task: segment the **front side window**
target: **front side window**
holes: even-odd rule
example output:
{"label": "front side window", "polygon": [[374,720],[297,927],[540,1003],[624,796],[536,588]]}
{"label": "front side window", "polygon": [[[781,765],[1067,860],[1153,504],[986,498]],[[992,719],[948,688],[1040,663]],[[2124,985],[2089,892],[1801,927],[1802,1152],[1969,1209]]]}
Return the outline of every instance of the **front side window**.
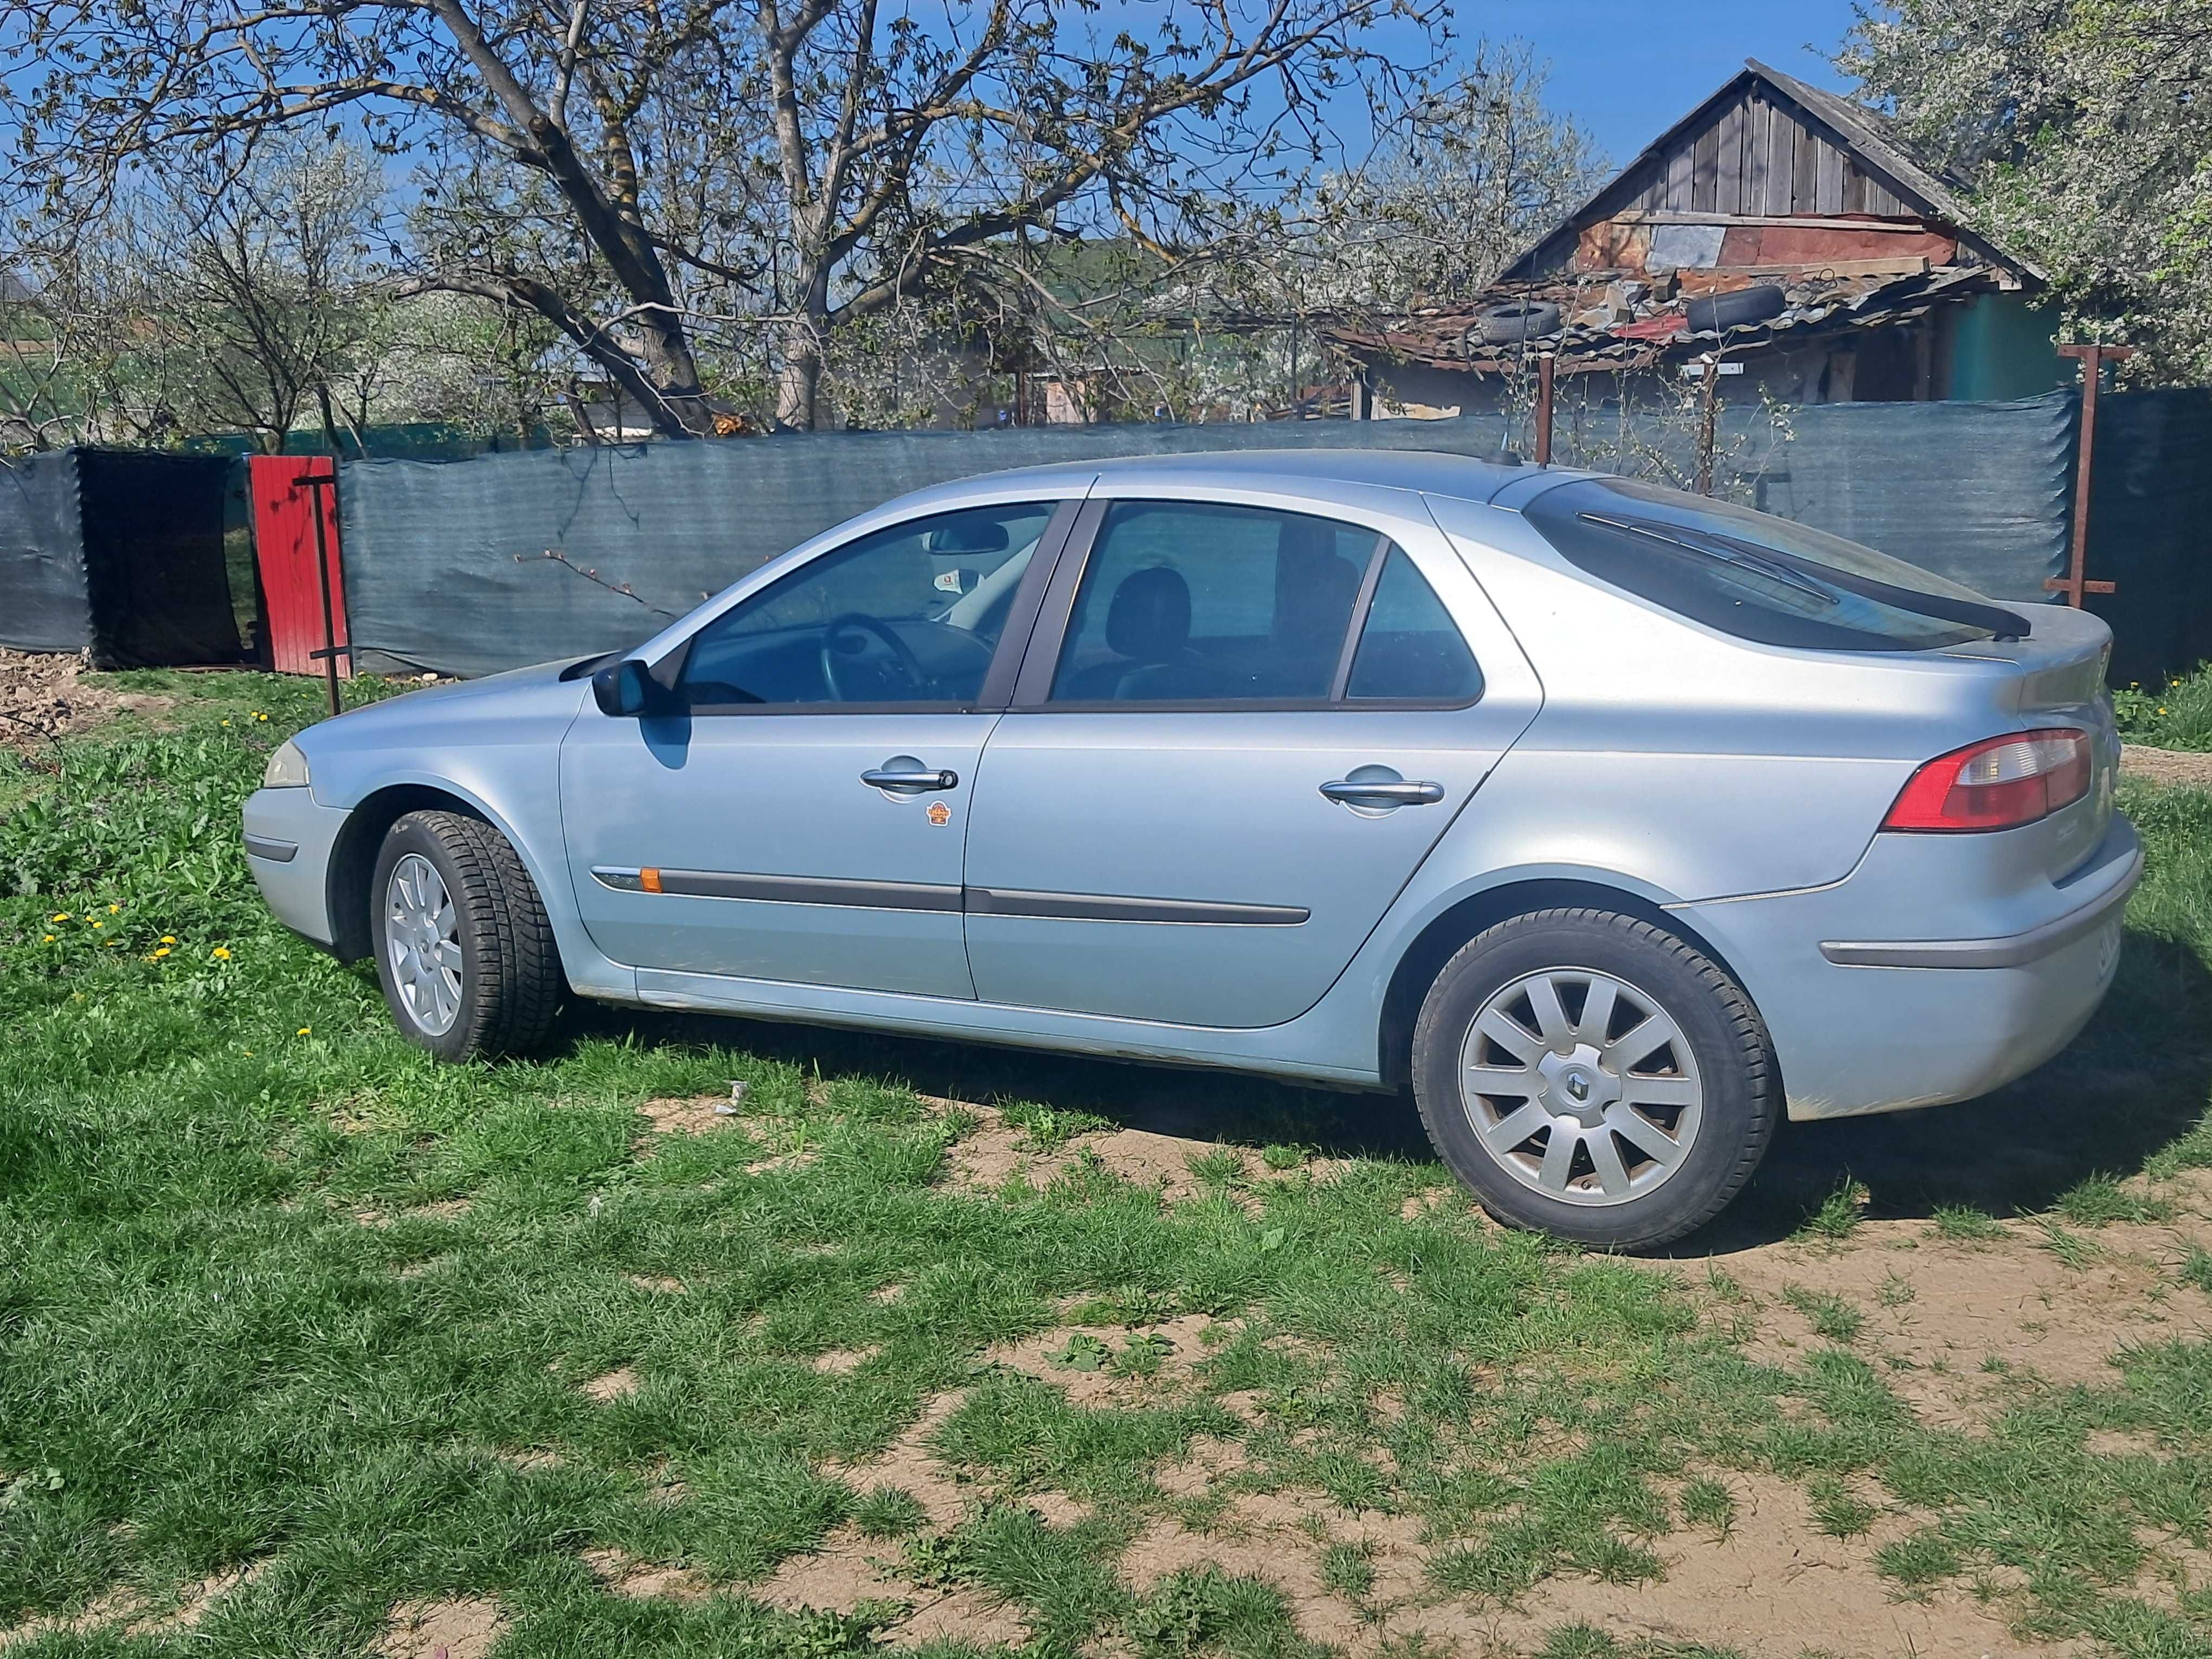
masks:
{"label": "front side window", "polygon": [[1631,480],[1607,478],[1577,480],[1546,492],[1524,507],[1524,516],[1570,563],[1653,604],[1737,637],[1771,645],[1840,651],[1913,651],[2027,633],[2027,623],[1984,597],[1898,559],[1824,532],[1748,509]]}
{"label": "front side window", "polygon": [[677,685],[678,697],[694,710],[776,705],[971,704],[979,696],[1022,577],[1055,509],[1053,502],[1000,505],[943,514],[884,528],[820,557],[709,623],[692,640]]}
{"label": "front side window", "polygon": [[1304,514],[1203,503],[1130,501],[1114,504],[1100,526],[1074,604],[1049,697],[1055,702],[1326,702],[1331,696],[1365,573],[1379,544],[1376,532]]}

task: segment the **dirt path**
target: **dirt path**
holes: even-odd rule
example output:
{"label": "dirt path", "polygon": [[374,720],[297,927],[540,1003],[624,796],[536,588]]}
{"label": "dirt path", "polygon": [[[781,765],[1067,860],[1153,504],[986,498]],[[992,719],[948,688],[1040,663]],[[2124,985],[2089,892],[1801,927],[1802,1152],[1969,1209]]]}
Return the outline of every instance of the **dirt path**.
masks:
{"label": "dirt path", "polygon": [[2123,744],[2122,769],[2124,775],[2161,784],[2212,788],[2212,752],[2175,750],[2135,744]]}

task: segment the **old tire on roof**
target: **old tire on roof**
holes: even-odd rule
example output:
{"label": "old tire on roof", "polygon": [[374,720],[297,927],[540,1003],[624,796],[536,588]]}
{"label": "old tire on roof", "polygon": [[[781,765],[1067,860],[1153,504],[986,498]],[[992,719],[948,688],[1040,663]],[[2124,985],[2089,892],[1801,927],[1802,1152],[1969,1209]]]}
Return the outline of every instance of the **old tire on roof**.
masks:
{"label": "old tire on roof", "polygon": [[1765,321],[1779,314],[1786,306],[1784,289],[1776,284],[1760,284],[1691,300],[1685,307],[1686,325],[1691,333],[1723,332]]}
{"label": "old tire on roof", "polygon": [[1494,344],[1516,343],[1555,333],[1561,326],[1561,307],[1549,301],[1516,301],[1486,306],[1478,313],[1474,331],[1483,343]]}

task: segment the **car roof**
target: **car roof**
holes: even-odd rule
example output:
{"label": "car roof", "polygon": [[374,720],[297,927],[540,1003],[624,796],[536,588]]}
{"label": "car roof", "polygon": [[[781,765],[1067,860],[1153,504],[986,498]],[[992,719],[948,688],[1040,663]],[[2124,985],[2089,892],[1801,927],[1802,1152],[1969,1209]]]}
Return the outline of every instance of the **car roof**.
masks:
{"label": "car roof", "polygon": [[1513,481],[1531,477],[1531,468],[1438,451],[1322,447],[1229,450],[1062,461],[975,475],[915,492],[907,501],[1010,486],[1070,492],[1121,485],[1166,486],[1204,482],[1262,488],[1278,482],[1307,494],[1316,483],[1395,489],[1485,502]]}

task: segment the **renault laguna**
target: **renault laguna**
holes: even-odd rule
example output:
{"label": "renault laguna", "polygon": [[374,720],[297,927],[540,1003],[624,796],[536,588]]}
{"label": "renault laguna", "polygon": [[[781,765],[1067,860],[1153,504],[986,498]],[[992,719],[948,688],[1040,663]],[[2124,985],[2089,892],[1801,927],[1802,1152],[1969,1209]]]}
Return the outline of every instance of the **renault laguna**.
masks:
{"label": "renault laguna", "polygon": [[1031,468],[932,488],[867,513],[768,563],[635,650],[417,692],[315,726],[279,748],[243,813],[248,861],[277,915],[343,959],[371,957],[400,1030],[445,1060],[525,1050],[545,1036],[562,998],[866,1027],[1411,1091],[1439,1154],[1501,1220],[1607,1247],[1652,1247],[1702,1225],[1747,1182],[1779,1123],[1956,1103],[2026,1073],[2078,1032],[2112,981],[2140,848],[2112,801],[2118,742],[2105,687],[2109,630],[2076,609],[2006,606],[1846,540],[1748,510],[1620,478],[1406,452],[1256,452]]}

